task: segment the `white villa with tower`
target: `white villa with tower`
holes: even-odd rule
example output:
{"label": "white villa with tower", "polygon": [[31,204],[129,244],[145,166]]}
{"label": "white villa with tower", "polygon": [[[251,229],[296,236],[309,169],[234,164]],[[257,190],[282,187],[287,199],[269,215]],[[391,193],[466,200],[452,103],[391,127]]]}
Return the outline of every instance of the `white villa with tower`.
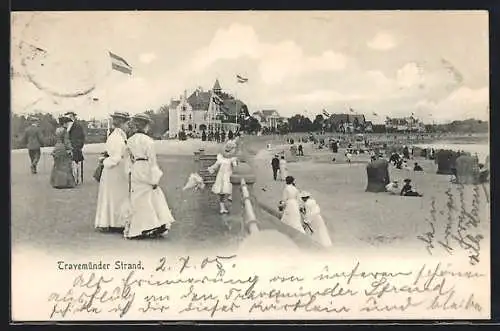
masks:
{"label": "white villa with tower", "polygon": [[182,131],[189,133],[201,134],[204,129],[207,132],[221,130],[236,132],[239,126],[236,115],[247,107],[244,103],[223,91],[217,78],[211,90],[206,91],[199,87],[188,96],[186,91],[176,100],[172,99],[169,106],[169,137],[174,138]]}

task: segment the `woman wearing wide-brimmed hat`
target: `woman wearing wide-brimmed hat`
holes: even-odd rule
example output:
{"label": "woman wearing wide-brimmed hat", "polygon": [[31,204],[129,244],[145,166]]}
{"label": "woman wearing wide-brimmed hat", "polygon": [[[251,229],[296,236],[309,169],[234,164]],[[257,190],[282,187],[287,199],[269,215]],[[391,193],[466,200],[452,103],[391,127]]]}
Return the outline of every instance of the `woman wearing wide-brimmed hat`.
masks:
{"label": "woman wearing wide-brimmed hat", "polygon": [[58,189],[73,188],[76,186],[76,181],[74,177],[72,166],[72,160],[71,156],[72,148],[69,142],[66,138],[67,132],[65,126],[71,119],[65,116],[61,116],[59,119],[59,123],[61,126],[56,129],[56,137],[57,141],[51,154],[53,158],[54,162],[50,178],[50,182],[51,186]]}
{"label": "woman wearing wide-brimmed hat", "polygon": [[304,229],[302,225],[302,217],[300,212],[299,197],[299,191],[295,185],[295,178],[292,176],[287,176],[285,179],[286,185],[283,191],[281,203],[284,205],[283,215],[282,213],[281,221],[286,224],[290,226],[303,233],[305,233]]}
{"label": "woman wearing wide-brimmed hat", "polygon": [[234,139],[225,144],[223,152],[218,154],[216,162],[207,169],[211,174],[218,170],[215,181],[212,187],[212,192],[219,195],[220,210],[220,214],[229,213],[229,212],[226,206],[226,201],[232,196],[232,186],[230,179],[234,168],[237,164],[237,159],[236,155],[237,149],[237,143]]}
{"label": "woman wearing wide-brimmed hat", "polygon": [[305,213],[304,222],[309,225],[311,231],[311,235],[314,240],[324,247],[328,247],[332,246],[332,242],[330,237],[324,220],[322,217],[320,208],[315,199],[312,198],[309,192],[304,191],[300,193],[300,197],[304,204],[305,209]]}
{"label": "woman wearing wide-brimmed hat", "polygon": [[103,169],[100,180],[97,207],[95,221],[95,227],[100,230],[105,231],[119,232],[123,231],[124,224],[121,218],[120,211],[121,207],[126,200],[128,195],[128,179],[125,171],[128,159],[126,156],[127,137],[125,132],[126,124],[130,118],[129,114],[125,112],[114,112],[111,116],[114,130],[108,137],[105,145],[107,157],[102,161]]}
{"label": "woman wearing wide-brimmed hat", "polygon": [[159,185],[160,180],[163,175],[162,171],[158,166],[156,153],[154,149],[154,140],[146,134],[152,121],[149,116],[145,114],[139,114],[132,117],[132,123],[135,129],[135,133],[128,139],[127,145],[128,157],[130,159],[129,167],[126,171],[129,176],[130,193],[129,200],[129,211],[125,208],[122,215],[125,225],[124,236],[129,239],[136,238],[157,237],[166,235],[172,224],[176,221],[172,215],[165,196]]}

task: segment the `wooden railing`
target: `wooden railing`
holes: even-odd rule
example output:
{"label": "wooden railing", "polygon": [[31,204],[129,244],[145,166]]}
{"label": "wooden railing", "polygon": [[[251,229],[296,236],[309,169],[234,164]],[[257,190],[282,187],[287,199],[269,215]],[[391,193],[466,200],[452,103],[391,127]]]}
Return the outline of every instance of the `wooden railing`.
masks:
{"label": "wooden railing", "polygon": [[248,187],[244,178],[242,178],[240,183],[241,187],[241,192],[243,203],[242,208],[243,206],[243,220],[246,228],[250,234],[253,234],[259,232],[258,222],[255,214],[254,209],[251,198],[250,191]]}

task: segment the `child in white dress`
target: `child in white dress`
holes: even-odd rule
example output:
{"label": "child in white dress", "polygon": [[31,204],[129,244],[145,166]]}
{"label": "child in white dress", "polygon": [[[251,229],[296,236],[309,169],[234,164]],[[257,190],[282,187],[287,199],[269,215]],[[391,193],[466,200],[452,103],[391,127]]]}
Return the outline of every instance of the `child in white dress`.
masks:
{"label": "child in white dress", "polygon": [[232,186],[230,179],[234,167],[237,166],[237,159],[235,155],[237,146],[235,141],[231,140],[225,145],[223,153],[217,155],[217,161],[207,169],[212,174],[218,170],[215,181],[212,187],[212,192],[219,195],[220,214],[229,213],[225,203],[231,198],[232,192]]}

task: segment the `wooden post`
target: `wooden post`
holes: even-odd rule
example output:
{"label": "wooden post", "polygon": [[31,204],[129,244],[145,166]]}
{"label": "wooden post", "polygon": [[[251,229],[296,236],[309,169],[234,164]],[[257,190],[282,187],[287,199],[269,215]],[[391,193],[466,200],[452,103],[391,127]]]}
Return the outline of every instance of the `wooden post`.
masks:
{"label": "wooden post", "polygon": [[194,160],[195,162],[199,162],[200,160],[200,153],[199,151],[195,151],[194,154]]}
{"label": "wooden post", "polygon": [[234,168],[230,180],[233,186],[233,200],[232,204],[234,208],[242,208],[242,215],[245,226],[251,235],[259,231],[258,221],[256,217],[254,209],[255,205],[255,199],[253,195],[253,185],[256,180],[255,174],[249,165],[245,162],[240,162],[237,167]]}

